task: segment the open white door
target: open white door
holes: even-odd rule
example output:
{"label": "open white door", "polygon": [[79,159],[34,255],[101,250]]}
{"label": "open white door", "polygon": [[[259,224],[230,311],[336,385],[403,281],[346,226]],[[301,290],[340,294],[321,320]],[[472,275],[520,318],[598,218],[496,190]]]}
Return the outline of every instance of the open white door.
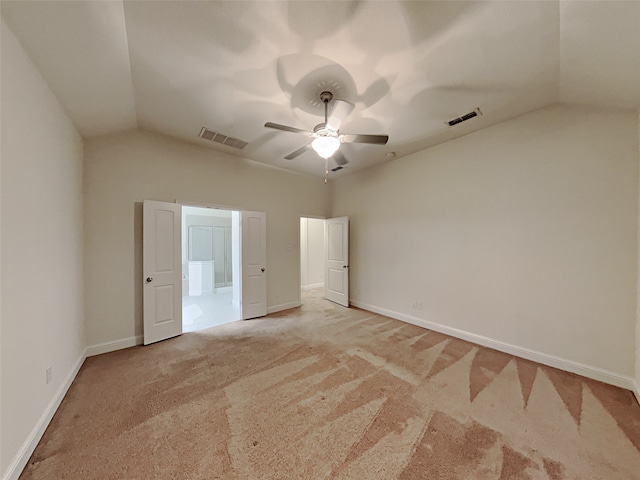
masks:
{"label": "open white door", "polygon": [[349,306],[349,217],[339,217],[325,220],[325,298],[346,307]]}
{"label": "open white door", "polygon": [[145,200],[143,206],[143,291],[144,341],[145,345],[182,334],[182,292],[181,237],[181,205],[162,202]]}
{"label": "open white door", "polygon": [[240,211],[241,219],[242,257],[241,261],[242,269],[241,300],[242,316],[244,320],[267,315],[267,286],[266,263],[266,212],[256,212]]}

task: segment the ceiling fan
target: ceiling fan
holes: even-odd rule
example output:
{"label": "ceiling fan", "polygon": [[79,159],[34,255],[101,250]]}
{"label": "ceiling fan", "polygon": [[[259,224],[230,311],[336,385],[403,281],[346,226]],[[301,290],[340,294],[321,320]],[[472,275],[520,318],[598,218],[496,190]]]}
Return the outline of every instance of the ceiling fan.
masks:
{"label": "ceiling fan", "polygon": [[350,134],[341,134],[339,130],[341,124],[344,119],[355,108],[352,103],[337,99],[333,101],[334,106],[330,116],[328,116],[328,106],[334,95],[328,91],[323,91],[319,96],[324,105],[324,122],[317,125],[310,131],[270,122],[265,123],[264,127],[301,134],[314,139],[310,143],[284,157],[288,160],[292,160],[308,150],[312,149],[321,157],[325,159],[333,158],[339,168],[349,163],[339,150],[340,143],[354,143],[384,145],[388,142],[388,135]]}

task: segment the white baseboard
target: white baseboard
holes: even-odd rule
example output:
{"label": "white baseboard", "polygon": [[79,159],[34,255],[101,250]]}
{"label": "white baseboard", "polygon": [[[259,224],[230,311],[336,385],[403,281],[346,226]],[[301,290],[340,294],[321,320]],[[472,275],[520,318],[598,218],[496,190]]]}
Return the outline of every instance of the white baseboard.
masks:
{"label": "white baseboard", "polygon": [[314,284],[303,286],[301,288],[302,291],[309,290],[324,287],[324,283],[317,283],[319,284]]}
{"label": "white baseboard", "polygon": [[22,472],[42,437],[45,431],[63,399],[81,367],[86,357],[86,349],[81,354],[72,367],[65,380],[49,403],[34,427],[18,452],[4,473],[3,480],[17,480]]}
{"label": "white baseboard", "polygon": [[267,313],[269,314],[301,306],[301,302],[299,301],[293,301],[295,302],[291,302],[284,304],[276,305],[267,307]]}
{"label": "white baseboard", "polygon": [[102,343],[87,347],[86,352],[86,357],[89,357],[122,349],[140,345],[143,343],[143,335],[136,336]]}
{"label": "white baseboard", "polygon": [[[509,344],[468,332],[419,318],[386,309],[362,302],[353,300],[350,305],[382,315],[478,344],[487,347],[546,365],[575,373],[590,378],[630,390],[635,394],[636,398],[640,404],[640,386],[637,381],[632,378],[566,359]],[[54,397],[50,402],[18,452],[2,476],[2,480],[17,480],[23,470],[81,367],[85,358],[142,344],[143,336],[136,336],[109,342],[106,342],[88,347],[84,350],[75,363]],[[267,308],[268,314],[298,307],[302,304],[298,301],[272,306]]]}
{"label": "white baseboard", "polygon": [[359,301],[352,300],[351,305],[376,313],[431,330],[465,340],[506,353],[542,364],[581,375],[586,377],[633,391],[640,401],[637,385],[633,378],[599,368],[541,352],[503,342],[486,337],[405,314],[379,307]]}
{"label": "white baseboard", "polygon": [[2,476],[2,480],[17,480],[25,467],[54,415],[86,358],[92,356],[110,352],[142,344],[143,340],[143,336],[136,336],[109,342],[106,342],[88,347],[81,354],[54,397],[48,405],[38,421],[20,449],[18,453]]}
{"label": "white baseboard", "polygon": [[636,399],[640,405],[640,385],[637,380],[633,382],[633,392],[635,395]]}
{"label": "white baseboard", "polygon": [[13,460],[2,477],[2,480],[17,480],[39,442],[57,410],[79,371],[86,358],[138,345],[142,345],[142,334],[138,336],[102,343],[88,347],[84,350],[65,379],[64,383],[60,387],[38,421]]}

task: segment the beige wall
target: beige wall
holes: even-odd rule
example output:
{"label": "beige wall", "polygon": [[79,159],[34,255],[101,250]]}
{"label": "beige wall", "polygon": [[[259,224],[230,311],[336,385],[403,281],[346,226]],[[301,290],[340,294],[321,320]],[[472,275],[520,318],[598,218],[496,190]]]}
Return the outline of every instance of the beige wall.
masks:
{"label": "beige wall", "polygon": [[303,213],[324,216],[328,207],[328,189],[322,179],[291,173],[159,135],[145,132],[132,132],[85,141],[85,247],[86,311],[89,346],[142,335],[142,213],[141,202],[145,199],[168,201],[180,201],[233,206],[248,210],[263,211],[267,213],[267,237],[268,307],[272,309],[297,302],[299,297],[299,215]]}
{"label": "beige wall", "polygon": [[[47,413],[83,357],[85,342],[83,321],[82,252],[83,223],[82,212],[82,164],[83,146],[80,136],[10,30],[2,20],[1,117],[2,128],[1,145],[1,273],[2,293],[1,316],[1,438],[0,471],[4,476],[14,472],[21,448],[28,443],[37,428],[46,426],[41,417]],[[52,367],[52,381],[46,385],[46,367]]]}
{"label": "beige wall", "polygon": [[[505,345],[602,369],[625,378],[628,386],[634,373],[638,200],[638,116],[634,113],[553,106],[334,182],[331,216],[349,215],[351,219],[351,300],[475,335],[477,339],[488,338],[496,345]],[[413,300],[423,303],[423,310],[410,308]]]}

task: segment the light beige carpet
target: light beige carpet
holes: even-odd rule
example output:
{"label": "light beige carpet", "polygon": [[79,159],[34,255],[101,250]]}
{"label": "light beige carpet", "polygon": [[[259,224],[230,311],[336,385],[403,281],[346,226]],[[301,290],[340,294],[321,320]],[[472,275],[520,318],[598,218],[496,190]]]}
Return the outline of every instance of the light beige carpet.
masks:
{"label": "light beige carpet", "polygon": [[346,309],[309,295],[303,307],[261,319],[218,327],[144,347],[137,347],[87,359],[20,479],[552,479],[640,479],[640,409],[632,393],[357,309]]}

